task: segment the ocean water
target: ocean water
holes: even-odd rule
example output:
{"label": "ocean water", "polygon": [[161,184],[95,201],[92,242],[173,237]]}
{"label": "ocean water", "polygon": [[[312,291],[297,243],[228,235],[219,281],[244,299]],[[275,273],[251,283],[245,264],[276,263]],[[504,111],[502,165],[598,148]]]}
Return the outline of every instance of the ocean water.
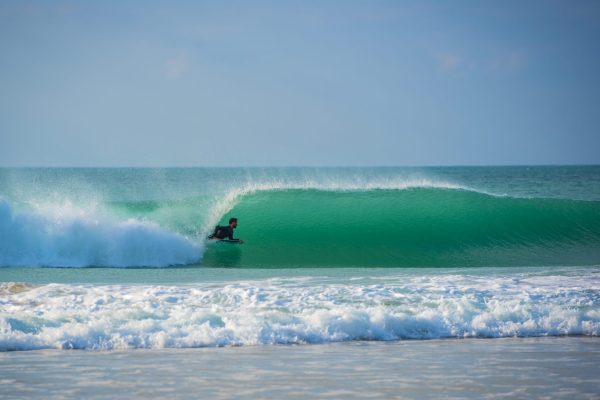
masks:
{"label": "ocean water", "polygon": [[[598,336],[600,332],[600,166],[572,167],[335,168],[41,169],[0,169],[0,351],[50,349],[121,350],[261,345],[318,344],[337,342],[559,336]],[[216,224],[225,223],[231,215],[240,219],[236,234],[245,244],[209,243],[204,239]]]}
{"label": "ocean water", "polygon": [[[251,268],[376,267],[472,267],[597,265],[600,260],[600,167],[483,167],[479,168],[322,168],[236,169],[0,169],[0,267],[161,267],[182,266]],[[203,239],[219,223],[224,224],[231,215],[241,219],[236,234],[247,242],[244,246],[210,244]]]}
{"label": "ocean water", "polygon": [[247,346],[243,347],[145,350],[94,352],[51,350],[0,353],[0,393],[3,399],[46,399],[50,398],[97,399],[138,399],[161,398],[192,399],[202,398],[219,399],[245,398],[252,399],[313,399],[498,399],[596,399],[600,397],[600,347],[596,338],[578,337],[556,338],[510,338],[490,340],[431,340],[388,342],[349,342],[307,346]]}
{"label": "ocean water", "polygon": [[[196,398],[199,392],[214,398],[248,397],[411,398],[455,398],[510,397],[599,398],[598,374],[600,323],[600,166],[564,167],[336,168],[0,169],[0,398],[138,398],[159,397]],[[216,243],[205,240],[216,224],[224,224],[232,215],[240,219],[236,234],[245,244]]]}

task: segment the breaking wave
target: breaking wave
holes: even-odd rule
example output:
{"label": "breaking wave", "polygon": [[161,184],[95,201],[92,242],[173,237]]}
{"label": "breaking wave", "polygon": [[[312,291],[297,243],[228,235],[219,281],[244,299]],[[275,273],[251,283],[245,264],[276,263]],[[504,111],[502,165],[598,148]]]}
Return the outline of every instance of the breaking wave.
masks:
{"label": "breaking wave", "polygon": [[362,340],[393,340],[479,337],[483,338],[576,335],[598,336],[600,332],[600,276],[596,270],[569,275],[529,274],[510,276],[439,275],[411,276],[395,276],[355,279],[343,283],[329,282],[320,278],[276,278],[258,281],[200,284],[180,286],[132,285],[76,285],[54,284],[38,286],[10,283],[0,284],[0,351],[51,348],[97,349],[156,348],[317,343]]}
{"label": "breaking wave", "polygon": [[17,210],[7,201],[0,198],[0,266],[44,266],[67,267],[106,266],[122,267],[133,266],[148,266],[153,267],[186,264],[197,262],[201,255],[201,247],[180,234],[166,230],[154,223],[130,219],[122,221],[114,221],[104,216],[100,217],[68,206],[49,210]]}
{"label": "breaking wave", "polygon": [[[103,202],[100,213],[85,207],[16,208],[5,199],[0,201],[0,266],[43,266],[74,267],[97,266],[128,267],[186,265],[241,267],[431,267],[593,265],[600,263],[600,201],[566,199],[522,198],[494,195],[450,183],[424,180],[410,180],[397,182],[305,182],[301,184],[272,183],[240,185],[216,197],[188,197],[165,200]],[[207,244],[204,238],[216,223],[224,224],[231,215],[239,218],[240,224],[235,234],[245,240],[244,246]]]}

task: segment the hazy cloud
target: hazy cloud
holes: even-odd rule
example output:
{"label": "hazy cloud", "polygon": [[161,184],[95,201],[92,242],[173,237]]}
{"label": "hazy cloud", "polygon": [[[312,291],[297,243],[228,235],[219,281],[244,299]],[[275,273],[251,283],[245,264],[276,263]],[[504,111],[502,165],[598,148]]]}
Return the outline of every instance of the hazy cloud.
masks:
{"label": "hazy cloud", "polygon": [[182,53],[166,61],[166,75],[168,79],[178,79],[182,78],[188,69],[190,64],[188,54]]}
{"label": "hazy cloud", "polygon": [[462,63],[462,58],[458,54],[452,53],[434,53],[434,58],[438,64],[439,68],[443,70],[454,70],[460,67]]}
{"label": "hazy cloud", "polygon": [[432,55],[433,60],[437,65],[438,69],[445,72],[456,71],[461,71],[476,72],[488,74],[510,74],[518,72],[526,66],[527,62],[527,58],[523,52],[513,50],[507,51],[493,51],[482,54],[478,53],[463,55],[453,52],[437,52]]}
{"label": "hazy cloud", "polygon": [[517,71],[524,67],[526,63],[526,59],[525,55],[521,52],[517,51],[510,51],[494,55],[487,60],[487,66],[491,72],[511,73]]}

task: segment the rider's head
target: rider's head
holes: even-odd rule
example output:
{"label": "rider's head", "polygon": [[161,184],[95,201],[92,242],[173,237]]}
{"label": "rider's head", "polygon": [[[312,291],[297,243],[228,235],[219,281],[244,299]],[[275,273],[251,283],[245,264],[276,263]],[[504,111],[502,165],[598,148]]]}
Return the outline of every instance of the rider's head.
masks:
{"label": "rider's head", "polygon": [[230,218],[229,221],[229,226],[232,228],[236,228],[237,226],[237,218]]}

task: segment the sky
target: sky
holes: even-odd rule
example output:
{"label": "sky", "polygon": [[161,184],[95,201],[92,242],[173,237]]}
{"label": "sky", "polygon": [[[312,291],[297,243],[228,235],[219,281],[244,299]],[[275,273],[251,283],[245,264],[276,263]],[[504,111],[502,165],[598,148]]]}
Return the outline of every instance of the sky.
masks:
{"label": "sky", "polygon": [[218,1],[0,1],[0,166],[326,166],[600,164],[600,1]]}

